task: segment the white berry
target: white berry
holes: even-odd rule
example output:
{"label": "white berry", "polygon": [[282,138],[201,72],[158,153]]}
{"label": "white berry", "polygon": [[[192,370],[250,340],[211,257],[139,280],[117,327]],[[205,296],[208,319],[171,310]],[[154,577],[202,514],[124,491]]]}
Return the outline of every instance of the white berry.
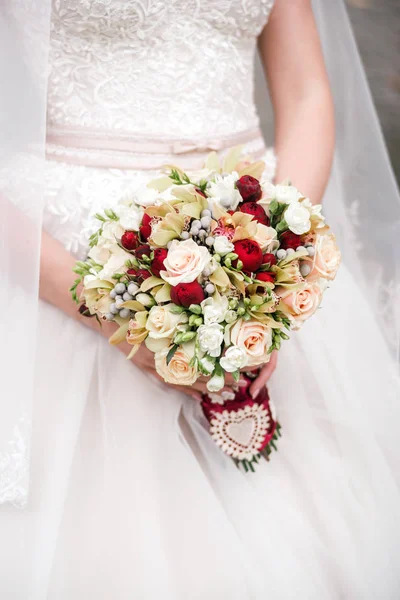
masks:
{"label": "white berry", "polygon": [[210,236],[206,238],[206,245],[211,246],[215,245],[214,244],[214,238]]}
{"label": "white berry", "polygon": [[126,308],[124,308],[120,311],[119,316],[122,318],[128,318],[130,315],[130,310]]}
{"label": "white berry", "polygon": [[208,209],[204,209],[201,214],[201,217],[211,217],[211,211]]}
{"label": "white berry", "polygon": [[125,301],[129,301],[133,299],[133,297],[130,293],[126,292],[123,295],[123,300]]}
{"label": "white berry", "polygon": [[134,284],[133,282],[129,284],[128,289],[129,294],[133,295],[132,296],[136,294],[139,289],[139,287],[135,282]]}
{"label": "white berry", "polygon": [[126,287],[124,283],[117,283],[114,289],[115,289],[116,293],[118,294],[122,294],[126,291]]}
{"label": "white berry", "polygon": [[205,288],[205,290],[207,294],[211,294],[214,293],[215,289],[215,287],[212,283],[208,283]]}
{"label": "white berry", "polygon": [[190,235],[188,231],[182,231],[181,236],[180,234],[180,238],[183,240],[185,240],[189,239]]}
{"label": "white berry", "polygon": [[277,258],[280,260],[285,258],[286,256],[286,250],[282,249],[279,249],[276,253]]}

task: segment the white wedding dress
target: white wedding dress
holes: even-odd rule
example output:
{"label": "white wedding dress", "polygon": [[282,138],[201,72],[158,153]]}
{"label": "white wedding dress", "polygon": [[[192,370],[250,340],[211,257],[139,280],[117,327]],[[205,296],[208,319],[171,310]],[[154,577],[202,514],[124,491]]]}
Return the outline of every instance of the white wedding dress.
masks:
{"label": "white wedding dress", "polygon": [[[398,599],[400,594],[400,508],[398,488],[380,449],[386,442],[393,450],[391,468],[399,470],[395,440],[386,440],[379,424],[379,404],[398,402],[399,384],[395,377],[379,377],[391,361],[377,325],[344,265],[324,300],[324,308],[284,345],[269,389],[284,432],[277,452],[253,474],[240,471],[209,437],[206,422],[196,401],[150,378],[129,362],[101,336],[76,323],[51,306],[41,302],[32,442],[30,501],[23,511],[4,505],[0,514],[0,597],[5,600],[279,600]],[[85,257],[96,211],[114,204],[125,192],[142,186],[155,168],[167,161],[183,164],[201,148],[226,147],[233,135],[257,131],[258,119],[253,101],[253,59],[256,42],[272,8],[272,0],[170,0],[53,0],[52,30],[48,98],[48,145],[45,228],[77,257]],[[257,132],[248,136],[248,150],[265,156],[268,177],[274,177],[274,153],[263,147]],[[376,422],[366,420],[362,406],[366,397],[376,399]],[[140,153],[140,141],[153,141],[163,151]],[[137,141],[127,154],[122,148],[129,139]],[[175,157],[163,149],[176,148]]]}

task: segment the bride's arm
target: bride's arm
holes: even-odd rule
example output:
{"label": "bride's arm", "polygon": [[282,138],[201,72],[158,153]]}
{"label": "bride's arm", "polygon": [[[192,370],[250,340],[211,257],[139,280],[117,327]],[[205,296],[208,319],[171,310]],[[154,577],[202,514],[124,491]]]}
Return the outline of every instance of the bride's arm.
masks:
{"label": "bride's arm", "polygon": [[259,39],[259,49],[267,80],[274,112],[275,132],[275,148],[278,158],[277,183],[288,177],[295,186],[310,198],[313,203],[320,203],[330,174],[334,145],[334,114],[332,98],[319,39],[311,6],[311,0],[277,0],[270,19]]}
{"label": "bride's arm", "polygon": [[[259,38],[259,50],[267,79],[274,112],[275,134],[275,149],[278,159],[276,181],[279,182],[287,178],[314,203],[320,203],[330,174],[334,145],[334,116],[333,103],[319,39],[311,6],[310,0],[277,0],[268,23]],[[258,392],[272,374],[275,358],[272,365],[267,365],[252,386],[253,395]]]}

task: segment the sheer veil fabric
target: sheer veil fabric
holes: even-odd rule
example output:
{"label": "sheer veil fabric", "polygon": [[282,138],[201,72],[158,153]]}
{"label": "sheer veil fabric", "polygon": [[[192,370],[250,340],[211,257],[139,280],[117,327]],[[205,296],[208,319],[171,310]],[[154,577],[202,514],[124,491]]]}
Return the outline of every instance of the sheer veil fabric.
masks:
{"label": "sheer veil fabric", "polygon": [[[0,411],[0,596],[11,600],[140,598],[191,599],[228,597],[239,600],[273,598],[397,598],[399,586],[400,515],[398,430],[400,421],[398,357],[399,329],[399,253],[400,199],[343,1],[312,0],[335,98],[337,117],[337,147],[332,175],[324,201],[327,217],[339,240],[345,262],[321,312],[285,345],[271,387],[285,432],[280,451],[251,477],[235,469],[209,438],[198,406],[182,396],[165,392],[165,387],[137,372],[95,334],[77,326],[49,306],[37,307],[40,236],[43,216],[46,97],[51,10],[51,0],[6,0],[0,9],[0,72],[5,93],[0,94],[0,129],[1,273],[0,318],[3,337]],[[65,166],[63,174],[70,193],[86,168]],[[57,332],[62,360],[56,360],[48,341]],[[120,392],[124,382],[133,383],[137,396],[134,400]],[[30,458],[30,426],[33,405],[34,443]],[[100,186],[102,179],[95,169],[92,178]],[[31,492],[29,496],[29,462],[31,466]],[[110,191],[119,195],[118,183]]]}

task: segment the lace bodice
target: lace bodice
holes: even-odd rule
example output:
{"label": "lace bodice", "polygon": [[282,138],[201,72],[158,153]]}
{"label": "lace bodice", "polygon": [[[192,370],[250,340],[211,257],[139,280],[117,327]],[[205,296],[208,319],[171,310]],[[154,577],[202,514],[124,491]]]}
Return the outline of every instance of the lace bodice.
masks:
{"label": "lace bodice", "polygon": [[48,98],[48,127],[86,127],[103,130],[125,131],[146,136],[157,134],[176,137],[232,134],[258,126],[258,119],[253,100],[253,61],[256,39],[266,22],[274,0],[125,0],[53,0],[52,30]]}

